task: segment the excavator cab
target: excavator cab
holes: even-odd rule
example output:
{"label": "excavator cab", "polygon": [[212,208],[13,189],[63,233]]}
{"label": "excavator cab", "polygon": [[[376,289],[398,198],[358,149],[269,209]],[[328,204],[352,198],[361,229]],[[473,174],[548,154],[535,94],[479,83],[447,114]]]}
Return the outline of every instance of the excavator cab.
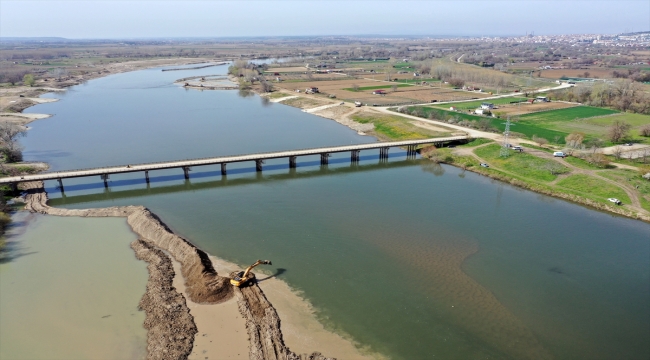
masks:
{"label": "excavator cab", "polygon": [[230,279],[230,283],[235,286],[240,287],[246,284],[255,278],[255,275],[250,271],[255,267],[262,264],[272,265],[272,262],[268,260],[258,260],[244,271],[242,271],[232,274],[232,278]]}

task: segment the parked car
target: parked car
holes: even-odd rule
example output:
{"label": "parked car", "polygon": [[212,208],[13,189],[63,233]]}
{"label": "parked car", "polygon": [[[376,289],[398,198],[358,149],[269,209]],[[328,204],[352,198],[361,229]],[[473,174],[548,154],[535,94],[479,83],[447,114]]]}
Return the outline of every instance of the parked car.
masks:
{"label": "parked car", "polygon": [[617,205],[621,205],[622,203],[619,199],[615,198],[608,198],[607,200]]}
{"label": "parked car", "polygon": [[513,150],[521,152],[523,152],[524,148],[523,150],[523,147],[519,146],[515,146],[514,145]]}
{"label": "parked car", "polygon": [[480,166],[487,168],[489,168],[489,165],[486,163],[481,163]]}
{"label": "parked car", "polygon": [[634,144],[630,143],[625,143],[624,146],[631,146]]}
{"label": "parked car", "polygon": [[567,156],[564,152],[558,151],[557,151],[553,153],[553,156],[556,157],[561,157],[563,158]]}

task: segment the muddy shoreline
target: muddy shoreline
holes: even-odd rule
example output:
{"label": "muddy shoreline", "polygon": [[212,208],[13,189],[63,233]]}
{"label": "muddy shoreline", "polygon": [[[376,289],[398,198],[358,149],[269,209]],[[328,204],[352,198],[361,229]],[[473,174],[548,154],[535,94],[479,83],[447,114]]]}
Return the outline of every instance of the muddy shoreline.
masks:
{"label": "muddy shoreline", "polygon": [[54,208],[47,205],[47,195],[41,182],[28,182],[20,185],[23,191],[26,210],[37,213],[58,216],[95,217],[125,217],[130,227],[140,238],[131,244],[138,258],[148,262],[149,277],[146,291],[140,303],[140,308],[146,312],[145,328],[148,332],[147,341],[148,359],[186,359],[191,352],[197,328],[184,297],[171,285],[175,274],[169,256],[181,264],[181,272],[185,281],[186,293],[193,302],[201,304],[219,304],[237,295],[238,308],[246,323],[246,327],[249,337],[249,358],[258,360],[267,359],[288,359],[292,360],[309,359],[321,360],[330,359],[317,352],[309,354],[296,354],[285,345],[280,326],[280,319],[275,309],[267,299],[260,287],[255,283],[243,288],[235,288],[229,282],[229,278],[217,274],[208,255],[185,239],[173,233],[154,213],[141,206],[128,206],[77,210]]}

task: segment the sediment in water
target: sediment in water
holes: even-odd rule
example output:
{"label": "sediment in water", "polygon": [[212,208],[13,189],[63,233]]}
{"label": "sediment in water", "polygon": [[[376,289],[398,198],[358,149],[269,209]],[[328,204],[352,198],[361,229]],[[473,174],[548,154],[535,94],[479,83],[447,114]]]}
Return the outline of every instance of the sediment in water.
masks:
{"label": "sediment in water", "polygon": [[141,206],[127,206],[92,209],[67,209],[53,208],[47,205],[47,195],[41,181],[22,183],[27,211],[59,216],[100,217],[126,217],[129,225],[140,238],[131,245],[137,257],[150,263],[149,269],[150,275],[147,290],[140,303],[141,308],[147,312],[145,327],[148,331],[148,359],[185,359],[190,354],[194,337],[197,330],[184,298],[171,284],[174,273],[171,263],[165,252],[181,264],[181,272],[185,280],[188,297],[194,302],[205,304],[219,304],[237,295],[239,312],[244,316],[249,337],[249,359],[330,360],[317,352],[299,355],[289,350],[283,341],[279,316],[260,288],[254,283],[244,288],[234,290],[227,277],[219,276],[213,266],[208,254],[174,233],[152,212]]}
{"label": "sediment in water", "polygon": [[187,358],[191,352],[197,329],[187,306],[185,298],[175,290],[172,284],[175,273],[170,259],[165,253],[142,240],[139,239],[131,243],[131,247],[135,252],[137,258],[148,263],[149,279],[145,293],[139,303],[139,308],[147,313],[143,327],[148,330],[147,343],[148,359],[164,359],[169,358],[178,359]]}

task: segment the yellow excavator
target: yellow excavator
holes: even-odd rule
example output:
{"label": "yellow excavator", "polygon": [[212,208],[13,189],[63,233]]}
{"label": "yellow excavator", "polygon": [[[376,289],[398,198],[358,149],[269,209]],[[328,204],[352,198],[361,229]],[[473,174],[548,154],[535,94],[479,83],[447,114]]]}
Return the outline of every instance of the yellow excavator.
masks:
{"label": "yellow excavator", "polygon": [[231,280],[230,278],[230,283],[235,286],[240,287],[246,284],[255,278],[255,275],[250,271],[255,267],[262,264],[272,265],[271,261],[267,260],[258,260],[250,266],[244,271],[236,272],[238,273],[233,274]]}

